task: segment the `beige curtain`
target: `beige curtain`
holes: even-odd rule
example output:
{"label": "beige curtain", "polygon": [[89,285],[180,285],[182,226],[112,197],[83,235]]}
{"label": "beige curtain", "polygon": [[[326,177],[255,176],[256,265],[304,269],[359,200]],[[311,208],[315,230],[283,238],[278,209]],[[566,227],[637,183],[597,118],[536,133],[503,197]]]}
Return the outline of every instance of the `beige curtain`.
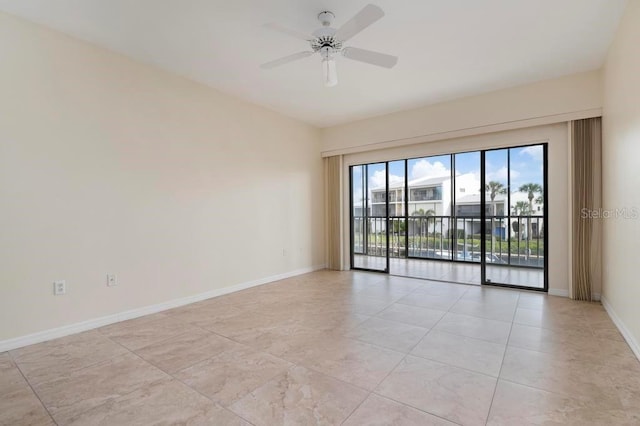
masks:
{"label": "beige curtain", "polygon": [[325,183],[326,214],[327,244],[327,268],[334,270],[343,270],[342,234],[343,236],[342,222],[342,190],[342,156],[333,156],[325,158],[325,174],[326,178]]}
{"label": "beige curtain", "polygon": [[601,221],[597,217],[597,213],[602,206],[601,169],[601,152],[602,148],[601,123],[601,118],[582,119],[571,122],[572,179],[572,299],[593,301],[595,293],[599,293],[601,286]]}

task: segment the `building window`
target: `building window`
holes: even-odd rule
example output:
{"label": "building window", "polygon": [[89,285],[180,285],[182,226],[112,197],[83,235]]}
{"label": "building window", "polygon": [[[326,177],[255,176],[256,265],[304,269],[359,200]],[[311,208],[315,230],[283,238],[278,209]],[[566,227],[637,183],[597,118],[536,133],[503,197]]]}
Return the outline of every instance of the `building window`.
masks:
{"label": "building window", "polygon": [[442,190],[440,186],[437,187],[419,188],[414,188],[410,190],[410,201],[425,201],[442,200]]}
{"label": "building window", "polygon": [[376,192],[372,192],[373,203],[374,202],[385,202],[386,200],[386,192],[384,191],[380,191]]}

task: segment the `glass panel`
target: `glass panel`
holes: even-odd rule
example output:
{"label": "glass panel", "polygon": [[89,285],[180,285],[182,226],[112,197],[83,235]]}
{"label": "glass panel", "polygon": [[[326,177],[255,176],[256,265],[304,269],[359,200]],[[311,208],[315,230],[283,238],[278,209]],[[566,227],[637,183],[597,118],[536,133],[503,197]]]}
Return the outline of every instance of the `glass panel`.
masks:
{"label": "glass panel", "polygon": [[480,178],[480,152],[469,152],[454,155],[455,168],[455,188],[454,192],[455,212],[455,226],[451,233],[454,239],[455,255],[454,259],[458,261],[480,263],[480,255],[481,210]]}
{"label": "glass panel", "polygon": [[409,240],[408,255],[415,258],[438,259],[450,260],[452,258],[450,232],[451,220],[451,186],[452,182],[451,155],[442,155],[408,160],[408,185],[409,189],[408,210],[408,228]]}
{"label": "glass panel", "polygon": [[366,244],[364,226],[366,218],[365,198],[365,184],[364,180],[365,174],[365,165],[351,167],[351,189],[352,193],[351,197],[352,203],[352,245],[354,254],[364,254]]}
{"label": "glass panel", "polygon": [[[495,208],[496,214],[491,217],[487,216],[487,237],[486,241],[487,253],[486,282],[536,288],[544,288],[544,258],[545,252],[544,229],[544,145],[530,146],[491,151],[486,152],[485,175],[488,208]],[[506,199],[504,203],[499,201],[492,205],[491,200],[491,186],[504,190],[508,189],[505,193]],[[500,207],[509,206],[500,215]],[[498,200],[502,199],[501,194],[494,198]]]}
{"label": "glass panel", "polygon": [[[354,234],[354,242],[353,267],[383,271],[387,269],[387,221],[386,200],[387,196],[386,189],[386,167],[385,163],[362,165],[360,170],[356,172],[356,167],[352,168],[352,182],[354,186],[353,191],[361,195],[362,202],[360,202],[362,214],[359,218],[361,223],[357,225],[354,215],[354,231],[360,227],[362,246],[361,251],[356,251],[356,244],[358,240]],[[358,172],[362,175],[361,181],[353,177]],[[353,209],[357,208],[356,197],[354,196]],[[361,189],[355,187],[357,180],[361,185]]]}
{"label": "glass panel", "polygon": [[389,190],[388,194],[389,202],[389,218],[390,258],[406,258],[406,231],[405,208],[405,161],[388,162],[389,172]]}
{"label": "glass panel", "polygon": [[488,264],[508,264],[509,258],[508,225],[509,227],[508,208],[509,169],[508,162],[508,149],[489,151],[485,152],[485,198],[486,208],[485,212],[486,228],[486,252],[485,259]]}

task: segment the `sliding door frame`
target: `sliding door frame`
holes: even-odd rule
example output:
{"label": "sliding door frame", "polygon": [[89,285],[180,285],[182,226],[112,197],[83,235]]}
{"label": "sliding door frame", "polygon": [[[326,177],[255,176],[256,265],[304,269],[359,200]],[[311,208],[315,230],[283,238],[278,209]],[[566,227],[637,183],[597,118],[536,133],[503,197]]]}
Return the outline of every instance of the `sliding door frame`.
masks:
{"label": "sliding door frame", "polygon": [[[380,162],[370,163],[359,165],[349,165],[349,215],[350,221],[349,225],[350,229],[350,265],[351,269],[356,270],[381,273],[389,274],[390,267],[389,236],[389,161],[384,161]],[[364,168],[363,173],[363,191],[365,195],[363,199],[363,231],[363,246],[368,248],[369,220],[368,208],[369,204],[368,185],[368,166],[371,164],[385,164],[385,209],[386,213],[385,218],[385,239],[386,243],[385,254],[385,270],[359,267],[354,266],[355,253],[354,251],[355,239],[353,203],[353,168],[360,166]]]}
{"label": "sliding door frame", "polygon": [[[389,185],[389,163],[395,161],[404,161],[404,188],[405,258],[479,265],[481,272],[481,285],[519,289],[543,292],[548,292],[548,232],[548,142],[537,142],[530,144],[505,146],[505,147],[474,150],[443,154],[433,156],[449,155],[451,171],[451,218],[455,235],[457,236],[457,220],[455,194],[456,175],[455,170],[455,155],[473,152],[480,152],[480,182],[481,186],[480,197],[480,252],[481,258],[479,263],[457,260],[451,249],[451,259],[426,259],[409,255],[408,251],[409,237],[409,197],[408,162],[413,159],[433,157],[431,156],[406,158],[402,160],[380,161],[357,165],[349,165],[349,197],[350,239],[350,269],[390,274]],[[486,244],[487,240],[486,229],[486,194],[484,190],[486,183],[486,152],[517,148],[524,148],[530,146],[543,146],[543,227],[544,246],[543,275],[544,282],[543,287],[539,288],[494,282],[486,282]],[[353,168],[363,166],[363,187],[364,191],[363,206],[363,245],[368,248],[368,222],[369,218],[368,209],[369,204],[368,183],[368,168],[370,164],[384,164],[385,170],[385,264],[385,270],[359,267],[354,266],[354,249],[355,239],[353,201]],[[507,229],[510,233],[511,185],[510,172],[507,176],[508,187],[506,205]],[[508,258],[511,259],[511,238],[508,238]],[[508,267],[515,268],[530,269],[535,267],[514,265]],[[510,171],[510,155],[508,150],[507,166]]]}
{"label": "sliding door frame", "polygon": [[[511,166],[511,160],[510,149],[525,148],[531,146],[542,146],[543,152],[543,225],[544,256],[543,263],[543,287],[539,288],[491,281],[492,282],[486,282],[486,246],[487,242],[486,225],[486,191],[481,190],[481,260],[480,264],[481,268],[481,285],[501,287],[543,292],[548,292],[548,200],[548,142],[544,142],[499,148],[487,149],[481,150],[481,163],[480,174],[481,188],[484,189],[486,185],[486,173],[485,161],[487,152],[503,150],[507,150],[507,204],[506,208],[507,226],[509,234],[511,225],[510,221],[511,215],[511,178],[510,174]],[[511,238],[508,238],[508,249],[509,267],[513,268],[528,269],[538,269],[530,266],[511,265]]]}

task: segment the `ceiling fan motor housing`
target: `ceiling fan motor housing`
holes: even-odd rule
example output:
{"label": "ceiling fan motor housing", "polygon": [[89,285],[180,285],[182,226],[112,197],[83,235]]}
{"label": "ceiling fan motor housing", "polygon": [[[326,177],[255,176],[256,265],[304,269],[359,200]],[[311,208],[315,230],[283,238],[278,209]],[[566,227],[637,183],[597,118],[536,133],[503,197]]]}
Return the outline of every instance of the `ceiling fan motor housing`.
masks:
{"label": "ceiling fan motor housing", "polygon": [[332,35],[322,35],[310,41],[310,45],[313,51],[316,52],[320,51],[324,48],[328,48],[333,53],[340,51],[342,48],[342,42],[338,40]]}
{"label": "ceiling fan motor housing", "polygon": [[342,48],[342,42],[336,39],[334,36],[336,29],[332,28],[331,24],[336,15],[329,11],[323,11],[318,15],[318,19],[321,23],[322,27],[313,32],[314,39],[309,42],[314,53],[320,51],[324,56],[339,52]]}
{"label": "ceiling fan motor housing", "polygon": [[318,14],[318,20],[320,21],[322,25],[326,27],[330,27],[332,22],[335,17],[335,16],[332,12],[328,11],[324,11]]}

